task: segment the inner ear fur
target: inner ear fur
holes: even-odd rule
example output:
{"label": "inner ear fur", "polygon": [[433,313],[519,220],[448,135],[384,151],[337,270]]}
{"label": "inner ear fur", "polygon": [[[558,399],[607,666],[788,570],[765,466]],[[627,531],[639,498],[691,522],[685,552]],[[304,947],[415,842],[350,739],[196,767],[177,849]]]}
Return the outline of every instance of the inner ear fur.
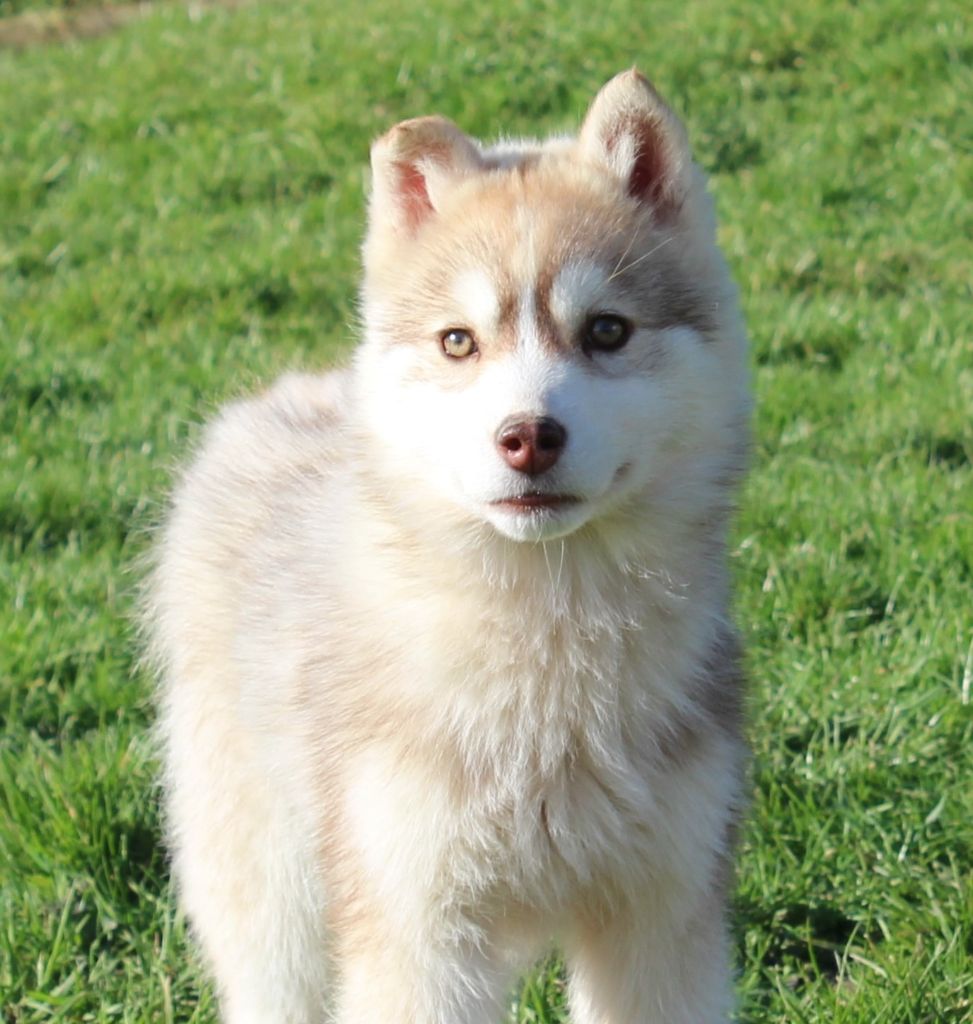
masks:
{"label": "inner ear fur", "polygon": [[438,208],[450,186],[481,168],[483,163],[479,148],[453,122],[438,115],[403,121],[373,143],[371,154],[371,163],[373,176],[370,206],[373,225],[379,220],[409,234],[414,234]]}
{"label": "inner ear fur", "polygon": [[647,79],[634,68],[614,77],[597,94],[585,118],[580,135],[581,148],[586,157],[605,166],[620,179],[626,191],[639,201],[651,206],[658,218],[665,220],[674,217],[681,207],[690,186],[692,161],[684,126]]}

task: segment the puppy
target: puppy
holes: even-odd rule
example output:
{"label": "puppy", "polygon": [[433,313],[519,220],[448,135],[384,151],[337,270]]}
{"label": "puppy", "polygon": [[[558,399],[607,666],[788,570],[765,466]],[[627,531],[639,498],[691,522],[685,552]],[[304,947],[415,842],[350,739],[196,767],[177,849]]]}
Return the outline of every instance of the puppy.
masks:
{"label": "puppy", "polygon": [[483,146],[439,116],[403,122],[375,143],[362,298],[364,337],[347,370],[284,378],[264,395],[231,405],[216,419],[176,489],[145,602],[159,672],[169,835],[180,895],[216,980],[227,1024],[498,1024],[514,978],[553,942],[565,955],[573,1024],[718,1024],[732,1006],[726,915],[733,830],[740,813],[745,759],[738,646],[730,619],[725,532],[746,458],[749,404],[743,323],[726,265],[716,245],[712,206],[680,122],[643,76],[629,70],[597,94],[577,136]]}

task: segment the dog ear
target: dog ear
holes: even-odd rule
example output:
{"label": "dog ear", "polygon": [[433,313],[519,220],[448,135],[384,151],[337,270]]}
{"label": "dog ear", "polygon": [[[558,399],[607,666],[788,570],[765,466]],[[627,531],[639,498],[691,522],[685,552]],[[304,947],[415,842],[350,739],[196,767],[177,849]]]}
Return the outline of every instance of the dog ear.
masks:
{"label": "dog ear", "polygon": [[483,162],[477,146],[449,120],[438,115],[409,120],[398,124],[372,145],[371,162],[373,176],[370,203],[370,218],[373,224],[388,224],[408,234],[413,234],[439,208],[445,194],[452,185],[482,167]]}
{"label": "dog ear", "polygon": [[614,77],[597,94],[583,123],[580,135],[581,148],[586,157],[607,166],[624,183],[627,193],[651,206],[659,219],[668,220],[677,214],[690,187],[692,160],[685,131],[680,121],[644,76],[633,68]]}

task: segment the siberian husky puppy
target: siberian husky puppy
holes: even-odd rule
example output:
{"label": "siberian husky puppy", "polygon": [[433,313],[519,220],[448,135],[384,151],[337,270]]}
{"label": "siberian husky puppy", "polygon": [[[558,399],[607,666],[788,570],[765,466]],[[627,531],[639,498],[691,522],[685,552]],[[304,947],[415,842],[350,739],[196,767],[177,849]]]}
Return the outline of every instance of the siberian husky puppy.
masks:
{"label": "siberian husky puppy", "polygon": [[227,1024],[499,1024],[515,975],[555,942],[566,960],[573,1024],[715,1024],[727,1021],[732,1001],[725,904],[745,767],[738,649],[729,612],[725,533],[747,453],[748,377],[738,299],[716,242],[712,207],[680,122],[643,76],[629,70],[597,94],[577,137],[484,147],[438,116],[403,122],[375,143],[362,298],[364,338],[347,371],[286,377],[264,395],[229,406],[213,424],[175,492],[145,604],[159,671],[169,834],[180,895],[215,978]]}

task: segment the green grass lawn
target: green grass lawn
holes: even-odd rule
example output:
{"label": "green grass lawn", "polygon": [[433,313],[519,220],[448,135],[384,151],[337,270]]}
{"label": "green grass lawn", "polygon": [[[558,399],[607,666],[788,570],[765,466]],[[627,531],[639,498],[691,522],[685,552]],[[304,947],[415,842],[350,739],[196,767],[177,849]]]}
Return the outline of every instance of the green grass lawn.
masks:
{"label": "green grass lawn", "polygon": [[[758,408],[755,462],[733,542],[739,613],[751,656],[754,801],[741,855],[735,922],[740,964],[741,1021],[858,1024],[957,1024],[973,1020],[973,589],[973,37],[961,0],[814,2],[784,7],[743,0],[469,3],[292,2],[195,13],[168,4],[113,34],[73,45],[0,53],[0,1003],[3,1022],[215,1021],[215,1005],[174,908],[160,845],[149,679],[138,669],[130,619],[136,563],[177,459],[216,404],[292,366],[323,367],[351,346],[368,141],[397,119],[438,110],[478,135],[572,128],[603,79],[637,61],[683,114],[712,184],[751,329]],[[513,1020],[565,1021],[556,963],[525,983]]]}

